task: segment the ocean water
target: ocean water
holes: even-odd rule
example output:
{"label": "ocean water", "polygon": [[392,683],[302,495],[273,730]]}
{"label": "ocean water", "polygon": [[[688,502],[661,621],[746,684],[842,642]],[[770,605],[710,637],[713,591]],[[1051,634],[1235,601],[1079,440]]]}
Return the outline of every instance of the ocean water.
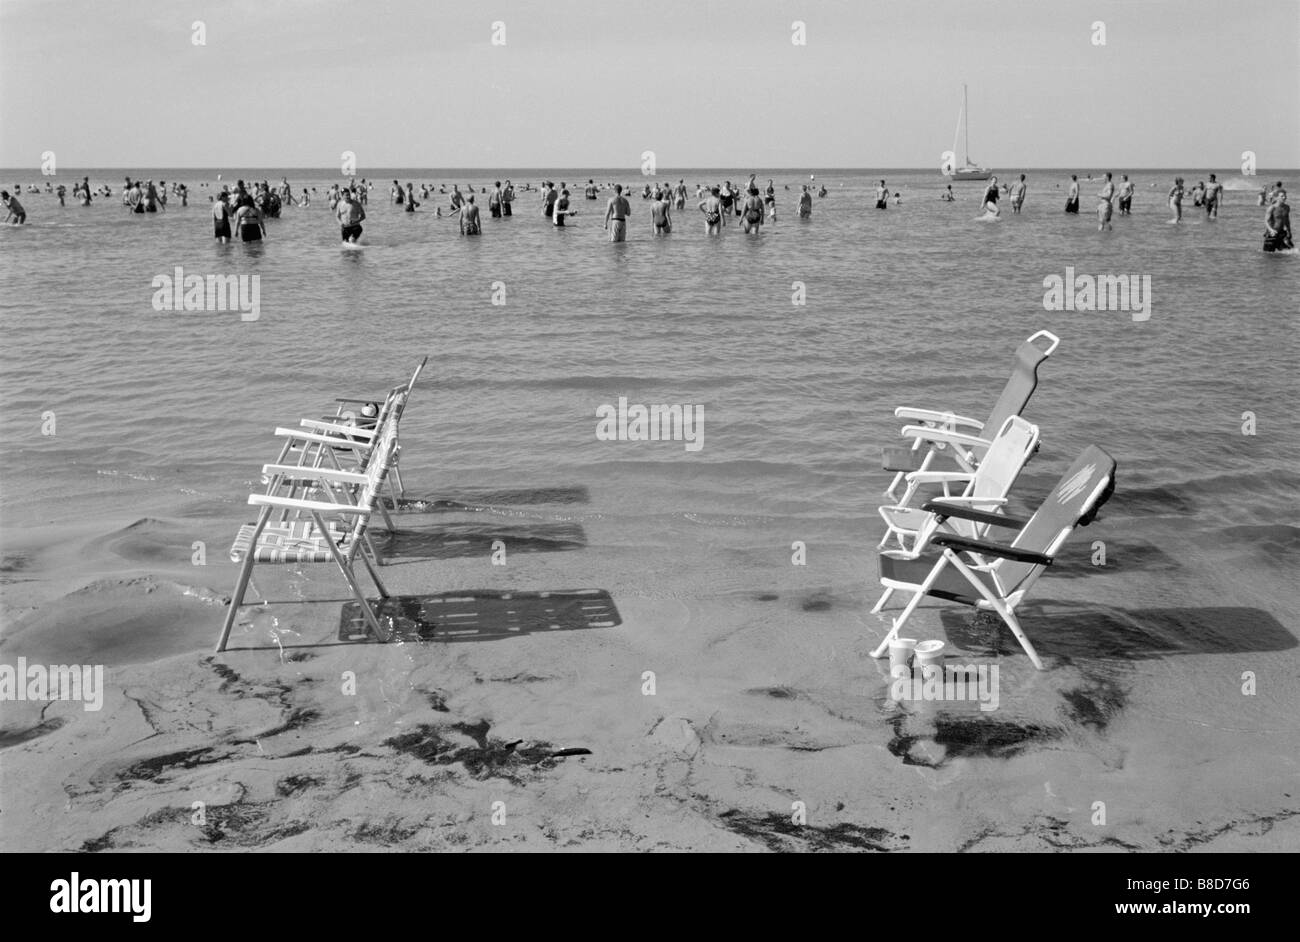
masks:
{"label": "ocean water", "polygon": [[[1295,497],[1300,490],[1296,367],[1300,257],[1264,255],[1256,179],[1231,174],[1220,218],[1210,222],[1186,200],[1184,224],[1168,226],[1164,194],[1175,171],[1137,171],[1133,215],[1099,234],[1086,179],[1081,216],[1062,214],[1068,172],[1032,169],[1024,214],[991,224],[975,220],[981,183],[956,184],[958,203],[937,199],[946,182],[933,171],[815,171],[828,190],[806,223],[793,210],[805,171],[776,171],[779,221],[751,240],[732,227],[710,240],[694,207],[694,184],[745,174],[696,168],[659,174],[688,182],[692,198],[670,238],[651,237],[648,207],[635,193],[628,243],[609,245],[599,222],[604,203],[583,201],[577,180],[644,182],[618,170],[376,170],[363,251],[342,251],[323,190],[338,177],[304,169],[223,173],[319,188],[311,208],[288,207],[257,246],[213,242],[207,200],[218,171],[141,169],[134,176],[187,181],[193,202],[147,217],[125,213],[116,194],[124,171],[69,171],[59,179],[111,183],[115,197],[60,209],[52,195],[22,195],[30,225],[0,229],[1,512],[6,533],[103,520],[105,531],[146,516],[230,531],[250,517],[244,500],[277,447],[270,429],[328,411],[334,395],[381,395],[427,354],[431,360],[403,423],[403,470],[412,494],[453,499],[520,529],[579,533],[582,552],[561,554],[558,585],[610,585],[616,598],[700,598],[789,589],[842,601],[850,619],[883,630],[869,618],[883,474],[878,449],[897,440],[896,405],[925,405],[983,418],[1006,378],[1016,344],[1043,328],[1062,338],[1024,415],[1042,426],[1042,447],[1017,489],[1021,505],[1033,504],[1087,443],[1101,444],[1119,460],[1118,493],[1093,531],[1074,539],[1071,558],[1086,565],[1092,539],[1111,541],[1113,578],[1077,567],[1040,584],[1047,598],[1073,594],[1118,612],[1248,611],[1293,635],[1297,629]],[[571,182],[579,215],[562,231],[541,218],[536,193],[520,193],[512,220],[485,220],[481,238],[463,238],[427,204],[407,215],[386,200],[389,180],[487,185],[503,177]],[[152,279],[181,267],[186,274],[260,275],[260,319],[246,323],[237,312],[156,312]],[[703,406],[703,448],[689,452],[681,442],[602,442],[595,435],[597,408],[627,401]],[[1045,277],[1076,273],[1150,276],[1151,318],[1139,323],[1127,312],[1045,311]],[[883,212],[872,208],[871,189],[882,175],[904,198]],[[807,546],[807,566],[790,565],[795,540]],[[35,176],[6,170],[9,185]],[[1295,170],[1267,175],[1296,183]]]}

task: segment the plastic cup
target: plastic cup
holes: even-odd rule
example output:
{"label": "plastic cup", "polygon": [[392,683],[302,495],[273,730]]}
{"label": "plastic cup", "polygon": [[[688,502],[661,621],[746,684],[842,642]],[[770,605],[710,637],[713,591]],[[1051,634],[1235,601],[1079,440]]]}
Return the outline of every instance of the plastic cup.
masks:
{"label": "plastic cup", "polygon": [[915,645],[915,655],[916,665],[924,676],[931,669],[942,671],[944,658],[944,642],[936,640],[926,640]]}
{"label": "plastic cup", "polygon": [[899,669],[910,670],[913,658],[913,653],[918,644],[917,639],[901,638],[893,638],[889,644],[890,675],[894,677]]}

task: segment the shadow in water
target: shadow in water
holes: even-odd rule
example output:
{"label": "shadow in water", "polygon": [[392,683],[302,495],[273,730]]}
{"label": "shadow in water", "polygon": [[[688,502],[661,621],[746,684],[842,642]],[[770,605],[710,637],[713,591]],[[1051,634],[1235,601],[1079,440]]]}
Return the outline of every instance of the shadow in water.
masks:
{"label": "shadow in water", "polygon": [[[585,486],[501,489],[454,489],[441,496],[406,497],[399,501],[397,509],[401,512],[441,512],[474,511],[495,507],[553,504],[586,504],[590,502],[589,489]],[[390,499],[387,503],[391,510],[393,505]]]}
{"label": "shadow in water", "polygon": [[[537,632],[565,631],[615,627],[621,624],[621,617],[609,592],[601,588],[534,592],[479,590],[412,596],[393,596],[383,600],[371,600],[379,619],[393,634],[392,640],[453,642],[501,640]],[[357,601],[351,601],[343,605],[338,638],[346,642],[361,641],[369,637]]]}
{"label": "shadow in water", "polygon": [[[1039,653],[1081,661],[1104,658],[1139,660],[1186,654],[1217,654],[1279,651],[1298,647],[1296,636],[1265,610],[1243,607],[1223,607],[1128,609],[1046,602],[1021,608],[1021,625]],[[1012,654],[1020,651],[1017,640],[995,615],[945,610],[940,617],[951,641],[976,655]]]}
{"label": "shadow in water", "polygon": [[524,523],[489,525],[479,522],[443,524],[425,528],[398,529],[391,532],[374,531],[372,535],[380,554],[387,558],[422,558],[445,559],[488,556],[494,551],[494,543],[501,542],[507,554],[569,551],[586,548],[587,543],[585,532],[580,525],[572,523]]}
{"label": "shadow in water", "polygon": [[1096,554],[1090,542],[1081,541],[1064,547],[1049,571],[1052,577],[1079,578],[1116,572],[1171,572],[1182,568],[1178,561],[1148,541],[1139,539],[1124,539],[1107,538],[1102,540],[1105,545],[1105,565],[1094,565],[1093,558]]}

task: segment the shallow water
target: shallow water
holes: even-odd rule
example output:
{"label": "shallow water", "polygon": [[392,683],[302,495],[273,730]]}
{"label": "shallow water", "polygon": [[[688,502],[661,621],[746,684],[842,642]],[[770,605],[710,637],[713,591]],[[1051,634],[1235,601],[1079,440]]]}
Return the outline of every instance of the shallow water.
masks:
{"label": "shallow water", "polygon": [[[1173,172],[1138,172],[1134,215],[1098,234],[1094,216],[1062,214],[1067,173],[1032,170],[1025,214],[991,225],[975,221],[979,183],[957,184],[958,203],[940,202],[941,178],[930,172],[818,172],[829,191],[806,223],[792,213],[802,172],[776,173],[780,219],[759,238],[706,239],[692,205],[669,239],[650,236],[647,205],[634,195],[630,242],[608,245],[599,223],[601,203],[575,199],[575,225],[558,232],[539,216],[536,193],[521,193],[513,220],[486,220],[482,238],[464,239],[428,205],[404,215],[375,189],[362,252],[342,252],[322,192],[334,178],[289,171],[294,188],[317,185],[321,195],[309,209],[287,208],[259,246],[213,243],[203,182],[216,172],[154,170],[153,178],[186,179],[196,197],[155,216],[129,216],[115,198],[59,210],[53,196],[25,195],[31,225],[1,231],[3,316],[3,512],[7,528],[149,516],[239,522],[259,465],[274,458],[272,427],[326,411],[334,394],[381,394],[427,353],[431,361],[403,424],[407,482],[418,496],[475,498],[474,489],[579,489],[580,502],[512,510],[491,498],[482,505],[538,523],[602,521],[588,558],[617,554],[625,591],[690,598],[817,577],[828,586],[856,585],[872,568],[881,475],[876,452],[895,435],[895,404],[947,407],[981,418],[1004,381],[1015,345],[1043,327],[1063,338],[1025,415],[1043,427],[1043,448],[1020,482],[1025,496],[1041,495],[1084,445],[1096,441],[1118,458],[1120,490],[1106,516],[1108,536],[1131,549],[1130,564],[1149,568],[1181,608],[1234,603],[1264,608],[1293,630],[1297,435],[1295,362],[1300,263],[1263,254],[1253,181],[1234,177],[1220,218],[1209,222],[1187,202],[1185,224],[1171,227],[1161,194]],[[601,442],[595,436],[595,409],[626,396],[629,402],[703,405],[704,448],[694,453],[678,442]],[[259,274],[261,319],[245,323],[236,312],[155,312],[151,279],[180,267],[188,274]],[[1129,314],[1044,311],[1044,277],[1078,273],[1150,275],[1151,319],[1136,323]],[[482,171],[376,171],[375,178],[487,184]],[[615,178],[616,171],[510,171],[513,180]],[[870,187],[882,173],[904,199],[884,212],[871,208]],[[810,546],[809,572],[791,572],[790,543]],[[693,184],[727,174],[694,170],[662,175]],[[1228,580],[1223,566],[1249,562],[1249,572]],[[791,304],[795,281],[806,286],[806,305]],[[1256,435],[1242,434],[1245,412],[1255,414]],[[118,181],[121,172],[90,172],[92,180]],[[1141,599],[1098,597],[1122,608]]]}

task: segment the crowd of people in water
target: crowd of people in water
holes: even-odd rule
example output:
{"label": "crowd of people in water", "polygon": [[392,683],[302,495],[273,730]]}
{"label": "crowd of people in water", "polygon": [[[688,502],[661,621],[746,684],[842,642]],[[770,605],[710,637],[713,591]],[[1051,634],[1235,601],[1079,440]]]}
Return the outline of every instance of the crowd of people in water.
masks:
{"label": "crowd of people in water", "polygon": [[[206,196],[213,216],[214,238],[224,243],[236,237],[243,242],[261,241],[266,235],[265,219],[279,217],[285,206],[310,207],[313,201],[323,201],[338,222],[342,242],[354,244],[360,241],[370,196],[380,185],[362,178],[332,185],[321,195],[316,187],[303,187],[297,197],[286,177],[277,184],[238,181]],[[555,227],[564,227],[580,212],[573,204],[568,184],[544,180],[536,189],[529,182],[517,189],[509,178],[475,192],[472,186],[402,183],[394,179],[388,189],[388,201],[408,214],[432,200],[436,218],[455,219],[462,236],[480,235],[484,228],[476,195],[483,196],[491,219],[511,218],[517,201],[534,199],[542,217]],[[762,187],[753,173],[744,185],[695,183],[693,208],[702,215],[705,233],[713,237],[735,223],[745,234],[756,235],[777,220],[777,188],[772,178]],[[675,182],[644,183],[639,196],[648,203],[653,236],[668,236],[692,200],[684,178]],[[121,205],[132,214],[166,212],[169,197],[188,207],[191,193],[186,183],[132,179],[126,176],[120,194]],[[1264,250],[1270,252],[1294,249],[1287,194],[1282,182],[1259,187],[1256,203],[1265,209]],[[1188,188],[1184,177],[1176,176],[1166,196],[1173,225],[1182,222],[1184,199],[1203,209],[1207,219],[1217,219],[1226,191],[1213,172]],[[632,210],[632,187],[589,179],[582,189],[584,201],[597,201],[609,191],[602,222],[611,242],[625,242]],[[1114,215],[1130,216],[1137,187],[1125,173],[1117,184],[1107,171],[1096,194],[1098,231],[1111,229]],[[996,176],[989,177],[979,202],[987,220],[1000,218],[1003,197],[1015,215],[1021,214],[1029,190],[1026,173],[1000,185]],[[8,225],[22,225],[28,216],[17,195],[42,193],[41,186],[14,186],[14,192],[0,191]],[[798,218],[809,220],[815,198],[826,198],[829,190],[812,175],[794,198]],[[105,183],[92,190],[88,176],[73,184],[71,198],[86,207],[95,199],[113,199],[113,189]],[[901,205],[903,195],[881,179],[875,189],[875,209]],[[1063,212],[1078,215],[1082,188],[1077,174],[1071,174]],[[67,187],[47,180],[43,191],[66,207]],[[938,198],[949,203],[958,201],[950,183]],[[792,191],[787,183],[781,193]]]}

